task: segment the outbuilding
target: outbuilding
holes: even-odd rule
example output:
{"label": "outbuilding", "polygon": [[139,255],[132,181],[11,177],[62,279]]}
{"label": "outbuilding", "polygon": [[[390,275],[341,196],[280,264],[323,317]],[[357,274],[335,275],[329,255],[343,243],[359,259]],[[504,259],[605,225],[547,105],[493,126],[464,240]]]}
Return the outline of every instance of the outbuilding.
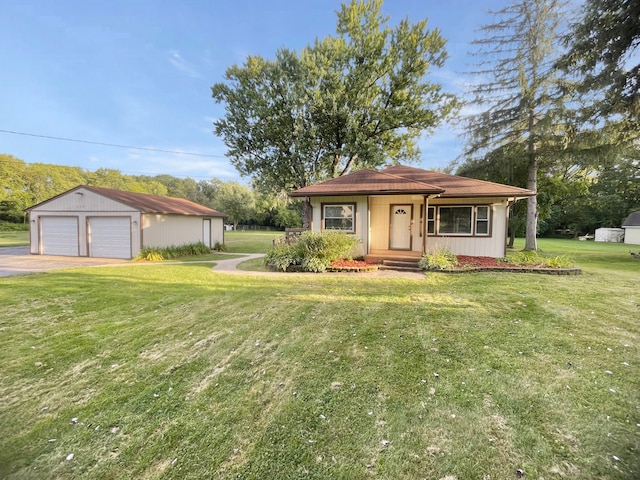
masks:
{"label": "outbuilding", "polygon": [[212,248],[216,242],[224,243],[224,214],[220,212],[185,199],[137,193],[91,186],[79,186],[26,209],[30,219],[30,254],[131,259],[136,256],[143,247],[162,247],[201,242]]}
{"label": "outbuilding", "polygon": [[636,211],[631,213],[625,220],[622,225],[622,227],[625,231],[624,236],[624,243],[629,244],[640,245],[640,211]]}
{"label": "outbuilding", "polygon": [[624,229],[620,228],[599,228],[595,230],[595,241],[598,242],[621,243],[624,241],[624,237],[625,233]]}

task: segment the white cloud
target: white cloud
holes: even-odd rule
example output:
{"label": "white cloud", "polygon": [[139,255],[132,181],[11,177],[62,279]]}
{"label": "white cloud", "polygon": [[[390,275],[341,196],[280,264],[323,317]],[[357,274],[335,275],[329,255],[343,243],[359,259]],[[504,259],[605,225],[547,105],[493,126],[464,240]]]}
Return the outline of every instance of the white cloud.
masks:
{"label": "white cloud", "polygon": [[182,57],[182,56],[177,50],[172,49],[168,53],[167,59],[169,63],[179,71],[183,73],[192,78],[201,78],[202,76],[192,64]]}

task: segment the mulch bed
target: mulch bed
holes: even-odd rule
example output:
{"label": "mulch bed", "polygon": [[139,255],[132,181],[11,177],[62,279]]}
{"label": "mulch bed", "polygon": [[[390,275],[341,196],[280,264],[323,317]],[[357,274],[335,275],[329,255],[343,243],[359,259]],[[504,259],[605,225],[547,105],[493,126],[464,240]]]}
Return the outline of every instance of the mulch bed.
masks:
{"label": "mulch bed", "polygon": [[581,274],[581,269],[577,268],[555,268],[545,267],[541,264],[535,264],[523,266],[514,264],[490,257],[457,255],[458,267],[452,270],[444,270],[443,273],[461,273],[478,271],[483,272],[493,272],[508,271],[512,273],[537,273],[555,275],[576,275]]}
{"label": "mulch bed", "polygon": [[[439,270],[434,272],[455,274],[458,273],[481,272],[497,272],[524,273],[534,273],[554,275],[576,275],[581,274],[581,269],[577,268],[551,268],[540,265],[527,265],[525,266],[512,264],[501,260],[490,257],[457,255],[458,265],[455,269],[449,270]],[[372,272],[378,270],[378,265],[360,260],[341,260],[332,262],[327,272],[352,272],[356,273],[365,272]],[[286,270],[289,272],[302,272],[301,266],[291,266]]]}
{"label": "mulch bed", "polygon": [[377,264],[369,263],[364,261],[358,260],[339,260],[337,261],[333,261],[327,271],[332,272],[369,272],[376,271],[378,268]]}

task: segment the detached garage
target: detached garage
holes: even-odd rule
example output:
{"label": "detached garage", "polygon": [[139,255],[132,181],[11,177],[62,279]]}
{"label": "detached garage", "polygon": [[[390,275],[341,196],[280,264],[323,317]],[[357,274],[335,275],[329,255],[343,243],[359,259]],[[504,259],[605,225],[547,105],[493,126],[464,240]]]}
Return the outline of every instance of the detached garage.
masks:
{"label": "detached garage", "polygon": [[224,243],[224,214],[209,208],[184,199],[136,193],[90,186],[80,186],[26,209],[30,217],[30,254],[80,256],[129,259],[135,257],[141,248],[166,246],[202,242],[211,247],[217,242]]}

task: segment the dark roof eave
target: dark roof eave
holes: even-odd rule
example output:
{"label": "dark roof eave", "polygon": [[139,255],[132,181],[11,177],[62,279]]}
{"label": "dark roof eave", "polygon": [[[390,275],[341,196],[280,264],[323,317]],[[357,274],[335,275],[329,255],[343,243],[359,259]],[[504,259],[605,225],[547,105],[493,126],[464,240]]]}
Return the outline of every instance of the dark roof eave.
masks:
{"label": "dark roof eave", "polygon": [[453,199],[460,198],[509,198],[522,199],[534,196],[537,194],[531,192],[529,193],[500,193],[466,194],[468,195],[460,194],[453,194],[447,195],[446,193],[439,195],[439,198],[449,198]]}
{"label": "dark roof eave", "polygon": [[151,214],[168,215],[191,216],[195,217],[216,218],[227,218],[228,215],[221,213],[217,214],[201,213],[181,213],[164,211],[144,209],[137,209],[143,214]]}
{"label": "dark roof eave", "polygon": [[400,195],[407,194],[414,195],[412,194],[428,195],[441,194],[445,190],[424,191],[426,190],[377,190],[375,191],[367,190],[361,191],[347,191],[315,192],[305,193],[293,192],[289,193],[289,196],[294,197],[309,197],[332,196],[344,196],[367,195]]}

